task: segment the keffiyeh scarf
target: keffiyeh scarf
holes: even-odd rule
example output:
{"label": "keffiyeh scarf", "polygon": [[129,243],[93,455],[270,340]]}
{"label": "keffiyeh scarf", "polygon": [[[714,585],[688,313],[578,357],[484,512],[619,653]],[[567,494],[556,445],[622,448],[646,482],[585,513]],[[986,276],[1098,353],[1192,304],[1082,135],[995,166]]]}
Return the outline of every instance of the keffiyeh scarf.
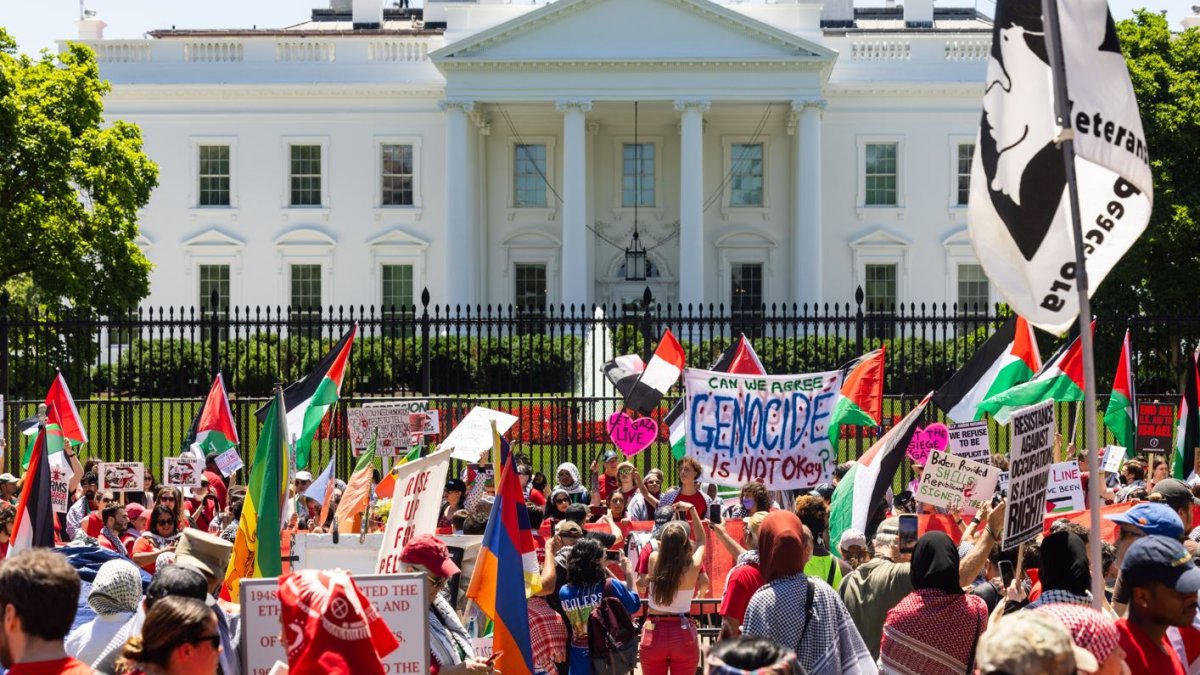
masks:
{"label": "keffiyeh scarf", "polygon": [[466,659],[474,656],[470,637],[448,601],[439,593],[429,609],[428,619],[431,653],[440,666],[462,664]]}
{"label": "keffiyeh scarf", "polygon": [[880,661],[887,672],[908,675],[961,675],[973,660],[973,652],[987,619],[986,603],[979,597],[929,588],[917,588],[887,614],[881,645]]}
{"label": "keffiyeh scarf", "polygon": [[137,567],[125,560],[110,560],[102,565],[97,572],[87,599],[88,605],[99,615],[104,616],[136,612],[142,596],[142,583],[141,574]]}

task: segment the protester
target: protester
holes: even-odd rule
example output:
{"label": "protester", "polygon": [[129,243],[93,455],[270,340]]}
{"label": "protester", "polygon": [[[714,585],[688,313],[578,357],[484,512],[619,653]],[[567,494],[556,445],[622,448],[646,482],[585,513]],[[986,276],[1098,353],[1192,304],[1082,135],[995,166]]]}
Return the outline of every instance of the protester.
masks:
{"label": "protester", "polygon": [[815,495],[805,495],[796,498],[794,505],[795,513],[814,536],[814,551],[805,568],[805,573],[810,576],[822,579],[833,588],[838,588],[842,580],[842,571],[829,550],[829,522],[828,503],[822,498]]}
{"label": "protester", "polygon": [[171,596],[156,602],[147,615],[140,635],[129,638],[124,648],[122,658],[118,663],[118,670],[133,675],[213,675],[217,672],[221,648],[221,641],[214,612],[203,601]]}
{"label": "protester", "polygon": [[[562,541],[555,535],[544,541],[539,541],[539,561],[542,570],[540,582],[542,592],[527,600],[527,616],[529,620],[531,647],[535,670],[544,673],[555,673],[560,667],[565,669],[567,660],[567,628],[562,614],[549,604],[547,592],[552,592],[557,600],[557,570],[556,555],[562,548]],[[536,531],[533,513],[538,507],[530,506],[531,526]],[[542,522],[540,515],[536,522]],[[535,539],[541,539],[535,533]]]}
{"label": "protester", "polygon": [[155,500],[156,508],[160,505],[170,509],[177,523],[177,528],[180,530],[189,526],[188,514],[186,510],[186,505],[179,490],[172,486],[161,486],[158,490]]}
{"label": "protester", "polygon": [[1155,535],[1150,535],[1139,539],[1130,546],[1121,567],[1121,577],[1131,590],[1128,616],[1117,621],[1121,647],[1126,653],[1125,661],[1133,675],[1182,675],[1187,672],[1165,635],[1170,626],[1190,626],[1197,614],[1197,593],[1200,589],[1200,574],[1191,555],[1177,539]]}
{"label": "protester", "polygon": [[278,577],[278,593],[289,671],[296,674],[319,673],[326,675],[383,675],[386,669],[381,659],[400,647],[399,643],[370,600],[346,571],[301,570]]}
{"label": "protester", "polygon": [[648,618],[643,626],[640,647],[641,672],[647,675],[660,675],[666,673],[677,675],[693,675],[699,662],[699,640],[697,630],[689,615],[704,557],[704,551],[707,541],[704,528],[696,509],[690,503],[680,502],[675,505],[675,510],[690,517],[695,543],[690,540],[687,526],[680,522],[668,523],[663,529],[658,550],[650,555],[648,575],[637,578],[638,594],[648,594]]}
{"label": "protester", "polygon": [[0,560],[7,556],[13,532],[16,510],[14,507],[6,503],[0,503]]}
{"label": "protester", "polygon": [[[1160,458],[1153,460],[1150,478],[1147,482],[1147,489],[1149,493],[1155,492],[1157,487],[1160,482],[1169,477],[1169,470],[1167,462],[1163,459]],[[1178,481],[1181,483],[1184,481]]]}
{"label": "protester", "polygon": [[216,594],[223,584],[229,561],[233,551],[233,545],[217,536],[191,527],[181,532],[175,554],[175,565],[190,568],[202,574],[207,582],[209,596],[206,601],[214,608],[218,624],[218,632],[221,640],[220,665],[223,673],[230,675],[238,673],[237,626],[232,617],[236,614],[236,606],[227,607],[216,599]]}
{"label": "protester", "polygon": [[1077,667],[1084,672],[1096,671],[1098,665],[1088,650],[1075,648],[1069,632],[1059,621],[1040,612],[1020,612],[1002,618],[986,631],[980,639],[976,655],[976,674],[981,675],[1075,675]]}
{"label": "protester", "polygon": [[615,522],[620,523],[624,521],[627,525],[630,521],[626,506],[626,501],[624,496],[621,491],[617,490],[610,493],[606,502],[607,513],[594,518],[594,522],[599,522],[607,518]]}
{"label": "protester", "polygon": [[10,473],[5,472],[0,475],[0,502],[6,502],[11,505],[16,505],[18,498],[18,488],[19,482],[17,478]]}
{"label": "protester", "polygon": [[221,507],[218,498],[210,492],[210,484],[207,476],[201,476],[200,487],[191,489],[191,496],[187,501],[187,506],[192,518],[195,527],[209,532],[211,523],[217,520]]}
{"label": "protester", "polygon": [[686,456],[677,463],[677,469],[681,485],[663,495],[660,501],[660,506],[668,506],[681,501],[685,501],[692,504],[699,513],[707,514],[708,499],[700,490],[699,480],[703,474],[703,469],[699,462],[694,458]]}
{"label": "protester", "polygon": [[134,544],[131,556],[133,562],[151,574],[156,572],[156,560],[161,553],[175,550],[180,536],[177,517],[171,507],[165,504],[160,504],[151,511],[149,527]]}
{"label": "protester", "polygon": [[[598,541],[590,538],[581,538],[572,547],[567,555],[566,572],[566,584],[558,591],[564,614],[571,627],[568,648],[568,670],[571,675],[590,675],[592,671],[591,652],[588,620],[592,611],[597,608],[605,597],[615,597],[628,613],[632,614],[640,608],[640,600],[638,594],[623,582],[609,577],[604,561],[604,549]],[[619,561],[627,579],[635,579],[633,570],[627,557],[621,554]]]}
{"label": "protester", "polygon": [[142,600],[142,578],[137,566],[126,560],[110,560],[100,567],[92,583],[87,602],[96,615],[92,620],[77,627],[66,637],[65,646],[67,653],[87,664],[94,664],[110,642],[134,617]]}
{"label": "protester", "polygon": [[217,454],[210,454],[205,459],[205,468],[203,475],[207,479],[211,491],[218,501],[218,509],[223,510],[228,506],[228,488],[223,476],[221,473],[216,461]]}
{"label": "protester", "polygon": [[766,638],[755,636],[745,636],[720,642],[713,647],[707,659],[707,675],[801,675],[805,672],[800,666],[795,653]]}
{"label": "protester", "polygon": [[117,553],[123,558],[130,557],[123,540],[129,524],[129,520],[124,507],[114,502],[110,502],[101,513],[103,524],[98,540],[100,547]]}
{"label": "protester", "polygon": [[1093,672],[1099,675],[1119,675],[1123,672],[1125,653],[1119,644],[1119,632],[1115,620],[1092,608],[1071,603],[1053,603],[1040,606],[1035,611],[1054,617],[1068,630],[1075,646],[1087,650],[1095,659],[1099,667]]}
{"label": "protester", "polygon": [[802,571],[812,553],[812,536],[792,511],[774,511],[767,516],[759,531],[760,568],[765,584],[754,595],[747,606],[743,629],[745,634],[766,636],[795,652],[805,672],[817,675],[842,673],[850,675],[876,672],[874,661],[839,597],[825,582],[808,577]]}
{"label": "protester", "polygon": [[614,450],[610,449],[603,452],[600,459],[600,464],[593,463],[591,467],[592,477],[592,488],[590,502],[593,506],[600,505],[606,502],[609,495],[620,490],[620,485],[618,479],[618,473],[620,461],[619,454]]}
{"label": "protester", "polygon": [[401,561],[405,567],[405,572],[424,574],[430,606],[428,613],[429,644],[431,653],[430,666],[430,675],[462,675],[466,673],[493,673],[493,668],[483,659],[475,656],[470,636],[453,608],[442,592],[451,577],[461,571],[451,559],[448,549],[443,541],[431,535],[420,535],[413,538],[401,551]]}
{"label": "protester", "polygon": [[535,487],[531,483],[533,471],[532,467],[527,461],[519,464],[515,467],[528,505],[544,506],[546,502],[546,498],[543,492]]}
{"label": "protester", "polygon": [[1063,530],[1053,533],[1043,539],[1039,552],[1039,580],[1041,591],[1037,598],[1027,606],[1030,610],[1042,605],[1053,603],[1069,603],[1086,606],[1091,605],[1092,595],[1090,591],[1091,573],[1085,542],[1073,532]]}
{"label": "protester", "polygon": [[730,540],[723,524],[713,526],[713,531],[735,559],[735,563],[727,575],[724,592],[718,612],[722,617],[721,638],[736,637],[741,634],[746,608],[754,594],[763,586],[763,580],[760,567],[760,554],[758,548],[761,525],[769,513],[761,511],[745,520],[745,549]]}
{"label": "protester", "polygon": [[73,539],[78,531],[84,519],[97,508],[96,495],[98,484],[98,476],[94,473],[86,473],[80,483],[80,493],[77,498],[67,510],[65,531],[67,539]]}
{"label": "protester", "polygon": [[23,550],[0,561],[0,608],[3,620],[0,624],[0,665],[8,669],[8,675],[88,675],[93,672],[87,665],[68,655],[63,642],[74,621],[81,587],[79,576],[62,555],[46,549],[35,548]]}
{"label": "protester", "polygon": [[958,549],[945,532],[927,532],[917,542],[911,562],[913,591],[888,612],[884,623],[880,657],[883,673],[920,673],[924,675],[955,675],[972,671],[977,641],[987,627],[988,611],[985,602],[977,596],[965,594],[959,580],[960,559]]}
{"label": "protester", "polygon": [[[1184,534],[1190,532],[1194,527],[1193,507],[1200,504],[1200,500],[1193,497],[1191,489],[1181,480],[1174,478],[1161,478],[1151,490],[1147,499],[1152,503],[1163,503],[1173,510],[1181,520]],[[1185,545],[1191,553],[1195,554],[1200,551],[1200,547],[1185,540]]]}
{"label": "protester", "polygon": [[131,549],[134,541],[139,537],[144,530],[148,529],[148,522],[149,510],[141,504],[135,503],[127,503],[125,507],[128,520],[128,525],[122,540],[126,542],[128,549]]}
{"label": "protester", "polygon": [[1124,481],[1124,486],[1117,492],[1115,501],[1119,503],[1131,500],[1137,491],[1146,489],[1146,466],[1141,460],[1133,459],[1126,462],[1122,468],[1122,477]]}
{"label": "protester", "polygon": [[[237,531],[240,523],[241,514],[245,499],[244,493],[234,493],[231,491],[229,498],[229,504],[223,517],[226,522],[220,534],[221,538],[231,543],[235,543]],[[331,507],[331,513],[336,513],[336,509]]]}
{"label": "protester", "polygon": [[556,471],[557,484],[552,493],[552,497],[560,491],[565,492],[571,503],[586,504],[589,499],[589,494],[581,481],[579,468],[574,464],[567,461],[559,465]]}
{"label": "protester", "polygon": [[638,482],[635,478],[636,470],[634,464],[628,461],[623,461],[618,464],[617,473],[619,491],[628,503],[639,493]]}
{"label": "protester", "polygon": [[859,530],[851,528],[843,531],[838,546],[841,559],[849,569],[843,568],[843,573],[847,574],[871,559],[871,553],[867,547],[865,534]]}

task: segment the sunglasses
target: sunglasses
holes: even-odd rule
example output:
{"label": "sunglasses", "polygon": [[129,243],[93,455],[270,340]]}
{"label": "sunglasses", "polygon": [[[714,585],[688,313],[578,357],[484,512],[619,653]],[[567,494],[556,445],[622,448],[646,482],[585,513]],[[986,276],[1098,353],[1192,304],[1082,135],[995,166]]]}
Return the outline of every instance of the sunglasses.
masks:
{"label": "sunglasses", "polygon": [[214,650],[219,650],[221,646],[221,640],[220,635],[214,635],[212,636],[205,636],[199,637],[191,641],[192,644],[201,644],[206,642],[210,644]]}
{"label": "sunglasses", "polygon": [[569,503],[568,499],[559,498],[554,500],[554,503],[557,504],[565,503]]}
{"label": "sunglasses", "polygon": [[156,525],[160,526],[167,525],[174,525],[174,521],[172,520],[158,520],[157,522],[156,520]]}
{"label": "sunglasses", "polygon": [[176,501],[176,497],[172,496],[163,496],[159,498],[160,503],[161,502],[165,502],[169,501],[172,502]]}

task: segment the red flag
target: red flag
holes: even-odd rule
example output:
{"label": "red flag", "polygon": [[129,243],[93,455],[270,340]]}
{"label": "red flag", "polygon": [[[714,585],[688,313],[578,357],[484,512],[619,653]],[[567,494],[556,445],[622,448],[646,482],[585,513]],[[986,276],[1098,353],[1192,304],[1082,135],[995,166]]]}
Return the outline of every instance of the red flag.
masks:
{"label": "red flag", "polygon": [[46,407],[56,409],[58,416],[58,423],[61,428],[63,437],[70,442],[78,444],[88,443],[88,439],[83,422],[65,380],[59,371],[45,399]]}

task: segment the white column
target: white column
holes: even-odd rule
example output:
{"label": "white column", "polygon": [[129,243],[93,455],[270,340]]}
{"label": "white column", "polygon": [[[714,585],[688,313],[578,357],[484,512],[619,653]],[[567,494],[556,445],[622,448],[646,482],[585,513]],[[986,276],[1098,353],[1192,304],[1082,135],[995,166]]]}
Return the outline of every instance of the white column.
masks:
{"label": "white column", "polygon": [[443,243],[444,258],[443,277],[445,292],[444,301],[451,305],[466,305],[474,301],[472,277],[463,266],[464,252],[474,247],[474,240],[471,236],[474,213],[474,201],[470,198],[471,180],[469,165],[470,144],[468,114],[474,111],[474,101],[444,100],[438,105],[446,114],[446,139],[445,178],[443,186],[445,203],[445,239]]}
{"label": "white column", "polygon": [[791,300],[801,303],[816,303],[822,301],[822,210],[821,201],[822,187],[821,114],[826,102],[820,98],[792,101],[793,118],[797,118],[794,136],[794,192],[795,196],[789,261],[792,271]]}
{"label": "white column", "polygon": [[681,112],[681,148],[680,225],[679,300],[685,307],[689,304],[699,306],[704,300],[705,254],[703,218],[703,114],[711,108],[709,102],[702,100],[677,100],[674,104],[675,109]]}
{"label": "white column", "polygon": [[563,152],[561,302],[566,305],[586,305],[588,296],[588,285],[592,281],[586,274],[587,191],[586,187],[587,161],[586,113],[591,110],[592,104],[589,100],[565,99],[556,102],[556,110],[563,113]]}

